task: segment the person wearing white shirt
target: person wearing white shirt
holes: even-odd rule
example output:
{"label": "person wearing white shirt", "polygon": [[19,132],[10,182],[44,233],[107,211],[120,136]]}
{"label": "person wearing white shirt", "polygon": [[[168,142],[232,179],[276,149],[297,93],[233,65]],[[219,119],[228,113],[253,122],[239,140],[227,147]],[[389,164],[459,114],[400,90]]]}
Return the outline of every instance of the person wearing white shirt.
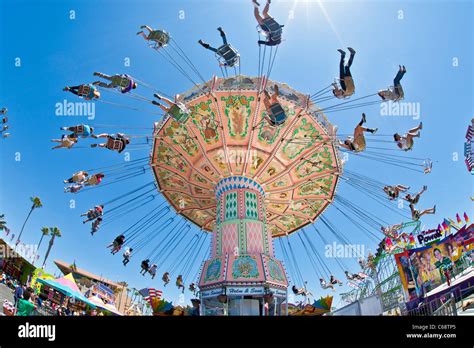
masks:
{"label": "person wearing white shirt", "polygon": [[414,145],[414,138],[419,138],[420,136],[420,130],[421,130],[423,126],[422,121],[418,126],[414,128],[409,130],[406,135],[401,135],[397,133],[394,134],[394,140],[399,148],[404,151],[408,151],[412,149]]}
{"label": "person wearing white shirt", "polygon": [[131,254],[133,250],[132,248],[126,248],[125,252],[123,254],[123,263],[125,267],[127,263],[129,263],[131,255]]}

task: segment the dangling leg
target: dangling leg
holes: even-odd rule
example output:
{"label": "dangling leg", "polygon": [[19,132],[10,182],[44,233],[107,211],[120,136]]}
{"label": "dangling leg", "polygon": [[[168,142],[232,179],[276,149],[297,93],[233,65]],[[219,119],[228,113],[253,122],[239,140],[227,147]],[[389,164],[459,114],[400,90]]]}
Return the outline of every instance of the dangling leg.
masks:
{"label": "dangling leg", "polygon": [[339,83],[341,87],[341,89],[345,91],[346,88],[344,80],[345,76],[345,70],[344,66],[345,56],[346,53],[341,49],[338,49],[341,55],[340,59],[339,68]]}
{"label": "dangling leg", "polygon": [[169,99],[160,95],[155,93],[154,96],[154,97],[167,103],[170,107],[174,105],[175,103]]}
{"label": "dangling leg", "polygon": [[280,94],[278,85],[275,84],[274,87],[274,94],[271,96],[270,101],[272,104],[277,103],[278,103],[278,98]]}
{"label": "dangling leg", "polygon": [[423,186],[422,190],[416,194],[412,201],[414,205],[418,203],[421,196],[427,189],[427,186]]}
{"label": "dangling leg", "polygon": [[220,27],[217,29],[220,33],[221,37],[223,41],[223,44],[226,45],[228,44],[225,32],[223,31],[222,27]]}
{"label": "dangling leg", "polygon": [[62,90],[64,91],[68,91],[76,95],[78,95],[78,91],[80,86],[73,86],[71,87],[66,87]]}
{"label": "dangling leg", "polygon": [[265,90],[264,92],[264,96],[263,101],[265,108],[268,111],[270,109],[271,103],[271,98],[268,92]]}
{"label": "dangling leg", "polygon": [[93,138],[106,138],[110,135],[106,133],[102,133],[97,135],[92,135]]}
{"label": "dangling leg", "polygon": [[347,144],[345,142],[339,141],[339,146],[344,148],[350,151],[353,151],[353,149]]}
{"label": "dangling leg", "polygon": [[361,120],[354,130],[354,139],[356,139],[361,136],[363,137],[364,136],[363,133],[367,131],[371,131],[367,128],[363,127],[363,125],[366,121],[366,116],[363,112]]}
{"label": "dangling leg", "polygon": [[408,131],[408,134],[418,135],[419,138],[419,131],[422,130],[423,126],[422,122],[421,121],[420,123],[417,127],[413,128]]}
{"label": "dangling leg", "polygon": [[400,65],[399,72],[398,70],[397,74],[394,79],[393,83],[395,87],[401,84],[400,83],[400,82],[404,75],[406,71]]}
{"label": "dangling leg", "polygon": [[414,128],[408,132],[406,136],[407,142],[410,146],[410,147],[413,146],[413,141],[414,138],[418,138],[420,137],[420,133],[419,131],[415,132],[412,132],[417,128]]}
{"label": "dangling leg", "polygon": [[145,29],[150,33],[154,30],[150,27],[146,25],[144,25],[139,28],[144,29]]}
{"label": "dangling leg", "polygon": [[364,112],[362,115],[362,118],[355,130],[354,133],[354,139],[358,138],[356,137],[360,135],[364,136],[363,135],[363,132],[369,132],[373,134],[374,134],[377,132],[378,128],[366,128],[361,126],[366,122],[366,116]]}
{"label": "dangling leg", "polygon": [[76,133],[77,129],[77,127],[73,126],[69,127],[60,127],[61,130],[68,131],[75,133]]}
{"label": "dangling leg", "polygon": [[347,66],[346,64],[346,68],[350,68],[353,62],[356,51],[353,48],[349,47],[348,46],[348,50],[350,51],[350,56]]}
{"label": "dangling leg", "polygon": [[106,143],[102,143],[100,144],[91,144],[92,149],[93,148],[97,147],[101,148],[105,148],[107,144]]}
{"label": "dangling leg", "polygon": [[199,40],[198,43],[203,47],[211,51],[216,52],[217,52],[217,49],[211,46],[207,43],[206,43],[201,40]]}
{"label": "dangling leg", "polygon": [[97,82],[93,82],[93,86],[94,85],[104,88],[112,88],[114,87],[112,83],[108,84],[104,82],[100,81],[95,81]]}
{"label": "dangling leg", "polygon": [[400,96],[400,92],[401,86],[400,82],[406,72],[406,70],[404,66],[400,66],[400,68],[393,82],[394,84],[394,88],[396,93]]}
{"label": "dangling leg", "polygon": [[256,19],[258,24],[261,25],[263,24],[263,19],[260,14],[259,11],[259,7],[258,9],[259,4],[254,0],[253,2],[255,7],[254,10],[254,15]]}
{"label": "dangling leg", "polygon": [[426,214],[435,214],[436,212],[436,204],[433,208],[427,209],[421,212],[419,216],[421,217],[422,216]]}
{"label": "dangling leg", "polygon": [[98,72],[94,72],[94,74],[92,75],[96,76],[106,79],[110,81],[114,80],[113,79],[113,77],[106,74],[105,74]]}
{"label": "dangling leg", "polygon": [[152,104],[157,106],[166,113],[169,111],[169,108],[168,108],[161,104],[156,101],[152,101]]}
{"label": "dangling leg", "polygon": [[415,208],[414,209],[414,205],[410,203],[409,207],[410,207],[411,212],[412,220],[417,220],[416,215],[417,215],[416,212],[417,212]]}
{"label": "dangling leg", "polygon": [[407,191],[410,187],[409,187],[402,185],[398,185],[395,187],[397,187],[399,191],[403,192]]}
{"label": "dangling leg", "polygon": [[265,18],[270,18],[269,13],[267,12],[269,12],[271,0],[267,0],[267,2],[262,13],[264,19]]}
{"label": "dangling leg", "polygon": [[145,40],[148,40],[148,36],[142,31],[141,31],[137,33],[137,35],[141,35]]}
{"label": "dangling leg", "polygon": [[[350,57],[348,62],[344,68],[344,76],[347,77],[352,77],[350,69],[351,65],[352,65],[355,53],[355,49],[354,51],[351,47],[348,47],[348,49],[350,52]],[[345,87],[345,84],[344,85]],[[341,86],[342,88],[342,85]]]}
{"label": "dangling leg", "polygon": [[146,29],[148,31],[148,35],[146,35],[143,30],[137,33],[137,35],[141,35],[145,40],[148,40],[148,36],[153,30],[151,27],[144,25],[139,28],[144,29]]}

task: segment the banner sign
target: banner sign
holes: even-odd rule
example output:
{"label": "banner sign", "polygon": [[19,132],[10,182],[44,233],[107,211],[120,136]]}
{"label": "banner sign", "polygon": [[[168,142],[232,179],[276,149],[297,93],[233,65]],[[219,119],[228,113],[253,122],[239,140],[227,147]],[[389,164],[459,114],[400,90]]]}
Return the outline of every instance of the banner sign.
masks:
{"label": "banner sign", "polygon": [[209,290],[201,291],[201,298],[206,298],[215,297],[220,295],[223,294],[223,289],[221,288],[216,288],[218,289],[213,289]]}
{"label": "banner sign", "polygon": [[403,288],[407,299],[412,300],[425,294],[442,284],[446,282],[455,266],[465,264],[469,264],[469,256],[472,252],[474,237],[473,239],[474,229],[472,224],[471,226],[462,228],[455,234],[449,236],[437,242],[431,243],[427,240],[430,238],[437,238],[436,232],[429,234],[425,234],[428,245],[414,249],[410,249],[395,255],[395,258],[399,272]]}
{"label": "banner sign", "polygon": [[248,287],[250,288],[244,287],[228,287],[227,290],[227,295],[232,296],[237,296],[258,295],[264,295],[264,288],[262,287]]}

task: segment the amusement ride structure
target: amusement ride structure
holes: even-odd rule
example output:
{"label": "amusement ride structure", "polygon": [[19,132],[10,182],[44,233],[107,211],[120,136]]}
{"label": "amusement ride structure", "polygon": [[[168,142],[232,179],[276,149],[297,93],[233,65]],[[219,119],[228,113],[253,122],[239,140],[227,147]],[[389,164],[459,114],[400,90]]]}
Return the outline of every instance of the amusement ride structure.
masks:
{"label": "amusement ride structure", "polygon": [[[247,302],[255,300],[259,309],[258,301],[269,295],[279,299],[277,307],[286,299],[287,281],[284,268],[274,256],[272,239],[290,234],[315,221],[333,200],[341,169],[334,138],[330,136],[332,128],[325,116],[302,94],[285,85],[246,76],[240,76],[233,78],[217,78],[180,96],[189,116],[179,121],[169,116],[157,126],[151,163],[160,191],[177,212],[204,230],[213,233],[211,258],[205,262],[199,284],[203,304],[215,302],[222,295],[229,297],[228,305],[235,308],[233,298],[240,298],[244,295]],[[262,100],[263,82],[270,86],[278,85],[280,102],[289,118],[286,123],[274,128],[266,121],[267,111]]]}
{"label": "amusement ride structure", "polygon": [[[292,295],[304,297],[306,305],[311,297],[289,240],[290,234],[296,234],[323,289],[334,290],[343,283],[335,278],[305,228],[312,229],[326,246],[332,241],[351,245],[350,239],[322,214],[331,205],[358,230],[378,244],[386,236],[381,231],[389,222],[336,193],[339,184],[344,183],[400,216],[403,222],[411,219],[406,207],[394,208],[384,192],[389,184],[349,170],[343,170],[342,156],[347,154],[426,174],[431,171],[432,161],[388,152],[401,150],[368,146],[362,132],[376,133],[376,129],[363,128],[365,113],[354,134],[336,134],[338,129],[328,121],[326,114],[381,104],[389,94],[398,102],[404,95],[399,81],[407,69],[401,65],[391,89],[348,100],[349,96],[340,95],[339,80],[310,95],[299,92],[286,84],[270,80],[283,29],[267,12],[267,17],[258,19],[260,32],[258,71],[257,76],[245,76],[240,71],[240,53],[228,43],[223,28],[218,28],[224,44],[216,49],[199,40],[200,45],[215,52],[222,76],[206,80],[183,49],[166,31],[144,26],[139,33],[151,48],[192,83],[194,87],[173,97],[159,91],[149,83],[127,74],[109,76],[98,72],[93,74],[106,80],[63,89],[85,99],[143,112],[142,108],[107,100],[107,91],[154,107],[146,112],[162,116],[154,125],[151,144],[149,135],[97,134],[87,125],[60,128],[74,133],[53,141],[62,144],[57,146],[71,148],[82,138],[106,138],[105,143],[90,145],[118,152],[133,150],[151,149],[151,156],[135,159],[129,163],[96,168],[78,172],[65,182],[71,184],[64,192],[75,192],[92,189],[103,181],[113,180],[101,186],[134,178],[151,170],[155,176],[153,181],[89,210],[85,222],[92,221],[92,235],[96,233],[104,219],[104,226],[143,206],[152,205],[152,209],[121,233],[109,246],[115,255],[126,244],[129,248],[124,255],[124,266],[160,237],[160,243],[143,256],[141,273],[155,277],[157,269],[165,271],[162,278],[165,287],[176,274],[176,285],[185,292],[185,282],[195,297],[199,294],[202,314],[209,315],[284,315],[288,309],[287,288],[292,283]],[[356,300],[375,292],[388,298],[390,304],[398,295],[394,268],[382,247],[371,266],[363,265],[361,275],[348,273],[349,267],[336,257],[335,261],[355,290],[342,295],[343,299]],[[191,279],[194,265],[198,264],[210,232],[212,236],[209,251],[204,257],[196,284]],[[393,142],[393,134],[377,134],[378,138],[368,138],[368,142]],[[279,240],[285,266],[275,256],[274,239]],[[150,90],[155,99],[136,93],[136,87]],[[333,299],[329,297],[322,309],[329,311]],[[191,224],[208,233],[192,233]],[[328,234],[313,225],[318,219]],[[156,196],[163,196],[165,200],[156,206]],[[146,143],[136,143],[134,138],[146,138]],[[337,99],[343,99],[336,104],[320,106]],[[355,51],[349,47],[351,65]],[[343,69],[345,53],[340,49]],[[111,127],[115,126],[97,125],[95,129]],[[344,142],[337,137],[349,135]],[[413,131],[421,131],[422,123]],[[101,171],[89,177],[89,172]]]}

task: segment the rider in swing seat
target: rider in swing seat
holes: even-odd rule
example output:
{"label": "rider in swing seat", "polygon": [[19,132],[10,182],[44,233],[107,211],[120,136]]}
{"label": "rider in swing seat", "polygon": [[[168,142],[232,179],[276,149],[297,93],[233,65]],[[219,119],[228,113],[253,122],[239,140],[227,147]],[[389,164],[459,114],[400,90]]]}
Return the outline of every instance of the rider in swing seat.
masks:
{"label": "rider in swing seat", "polygon": [[164,286],[166,286],[170,281],[170,277],[169,272],[165,272],[162,277],[163,283],[164,281]]}
{"label": "rider in swing seat", "polygon": [[238,65],[240,56],[237,50],[231,45],[227,41],[226,35],[222,28],[220,27],[216,29],[220,32],[223,41],[223,45],[218,48],[215,48],[206,43],[201,40],[197,41],[200,45],[209,50],[216,53],[219,58],[220,66],[231,67]]}
{"label": "rider in swing seat", "polygon": [[119,88],[122,94],[129,93],[132,89],[136,89],[138,85],[132,78],[131,76],[124,74],[118,74],[111,76],[98,72],[94,72],[94,76],[98,76],[107,80],[111,82],[107,83],[101,81],[97,81],[92,84],[105,88]]}
{"label": "rider in swing seat", "polygon": [[75,138],[79,137],[86,138],[92,136],[94,129],[94,128],[90,126],[85,124],[81,124],[81,125],[65,127],[62,127],[59,129],[72,132]]}
{"label": "rider in swing seat", "polygon": [[340,72],[339,81],[339,86],[337,82],[333,83],[333,92],[332,90],[334,96],[339,99],[343,99],[349,97],[354,94],[355,90],[355,86],[350,70],[354,57],[355,53],[356,53],[354,49],[350,47],[347,48],[350,52],[350,57],[348,63],[344,66],[346,52],[341,49],[338,50],[341,55],[339,68]]}
{"label": "rider in swing seat", "polygon": [[189,117],[189,112],[183,103],[178,102],[179,96],[180,95],[176,95],[173,101],[158,94],[154,94],[154,97],[161,101],[164,101],[168,106],[162,104],[157,101],[153,100],[152,104],[159,107],[166,113],[176,120],[176,121],[184,123]]}
{"label": "rider in swing seat", "polygon": [[91,84],[82,84],[84,85],[73,86],[71,87],[67,86],[62,90],[64,91],[68,91],[83,98],[87,100],[99,99],[101,95],[97,88]]}
{"label": "rider in swing seat", "polygon": [[284,124],[287,119],[287,116],[282,106],[278,101],[279,93],[279,87],[275,83],[274,88],[274,93],[271,97],[268,92],[264,91],[265,96],[263,100],[267,113],[269,120],[270,125],[274,127]]}
{"label": "rider in swing seat", "polygon": [[105,134],[101,134],[93,136],[93,138],[105,138],[107,139],[106,143],[98,144],[91,144],[91,147],[100,147],[108,149],[114,151],[118,151],[118,153],[120,153],[124,151],[126,147],[130,142],[129,138],[124,134],[123,133],[109,134],[103,133]]}
{"label": "rider in swing seat", "polygon": [[144,276],[148,271],[150,267],[149,264],[150,260],[148,259],[141,261],[141,269],[140,274],[142,274]]}
{"label": "rider in swing seat", "polygon": [[155,30],[150,27],[146,25],[142,25],[139,29],[144,29],[148,31],[148,34],[145,34],[144,30],[139,31],[136,35],[141,35],[146,41],[150,41],[154,43],[154,47],[152,48],[158,49],[162,48],[166,46],[167,46],[171,39],[169,33],[163,30]]}
{"label": "rider in swing seat", "polygon": [[274,18],[269,15],[269,11],[271,0],[267,0],[267,2],[261,15],[260,16],[259,9],[260,4],[256,0],[252,0],[255,8],[254,11],[254,15],[257,21],[263,35],[266,36],[266,40],[259,40],[258,43],[260,45],[272,46],[276,46],[280,44],[282,40],[282,29],[284,26],[276,22]]}

